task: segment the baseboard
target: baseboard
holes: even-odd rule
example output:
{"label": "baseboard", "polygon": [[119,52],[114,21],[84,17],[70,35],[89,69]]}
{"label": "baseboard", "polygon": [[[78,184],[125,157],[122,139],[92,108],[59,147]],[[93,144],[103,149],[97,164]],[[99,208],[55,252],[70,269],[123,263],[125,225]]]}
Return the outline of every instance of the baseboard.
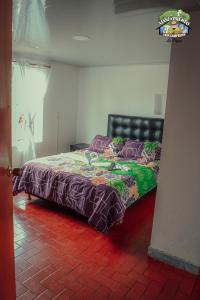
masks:
{"label": "baseboard", "polygon": [[200,267],[191,263],[176,257],[151,247],[149,247],[148,250],[148,254],[149,256],[158,260],[164,262],[177,268],[185,270],[189,272],[197,275],[200,274]]}

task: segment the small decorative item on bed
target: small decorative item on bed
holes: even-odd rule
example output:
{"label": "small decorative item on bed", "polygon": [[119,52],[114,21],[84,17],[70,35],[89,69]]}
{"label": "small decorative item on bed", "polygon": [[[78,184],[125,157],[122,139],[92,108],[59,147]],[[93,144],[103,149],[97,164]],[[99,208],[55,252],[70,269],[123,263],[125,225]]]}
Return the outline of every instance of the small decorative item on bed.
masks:
{"label": "small decorative item on bed", "polygon": [[108,131],[107,136],[96,135],[88,149],[52,156],[42,158],[27,162],[23,167],[21,176],[13,178],[13,193],[16,194],[23,191],[29,194],[44,198],[70,208],[87,217],[89,223],[101,232],[107,232],[110,227],[117,223],[122,222],[126,209],[137,200],[156,187],[160,156],[163,125],[163,119],[133,117],[114,115],[109,115],[108,120]]}

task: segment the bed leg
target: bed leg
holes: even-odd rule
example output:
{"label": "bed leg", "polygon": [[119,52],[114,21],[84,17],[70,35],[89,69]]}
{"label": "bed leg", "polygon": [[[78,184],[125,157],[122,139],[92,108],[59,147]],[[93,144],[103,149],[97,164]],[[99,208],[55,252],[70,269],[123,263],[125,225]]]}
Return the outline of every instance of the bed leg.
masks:
{"label": "bed leg", "polygon": [[31,201],[29,200],[33,199],[31,198],[31,194],[28,193],[27,196],[27,200]]}

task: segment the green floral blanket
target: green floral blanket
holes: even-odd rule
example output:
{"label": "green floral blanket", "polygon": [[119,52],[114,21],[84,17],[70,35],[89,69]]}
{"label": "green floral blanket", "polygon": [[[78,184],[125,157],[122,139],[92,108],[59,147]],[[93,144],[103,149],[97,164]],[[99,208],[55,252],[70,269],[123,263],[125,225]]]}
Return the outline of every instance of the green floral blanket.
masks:
{"label": "green floral blanket", "polygon": [[[127,161],[129,162],[123,161],[119,161],[115,163],[115,168],[109,172],[113,174],[131,177],[133,177],[137,186],[137,189],[139,197],[141,197],[151,190],[156,187],[157,184],[155,171],[150,167],[144,166],[132,161],[133,162]],[[109,183],[112,187],[117,189],[120,193],[125,192],[126,188],[125,182],[119,179],[118,180],[114,179],[109,182]],[[109,170],[110,160],[98,159],[95,163],[95,165],[99,165],[99,167],[105,170],[105,169]],[[106,167],[102,165],[104,164],[108,164],[108,166]]]}

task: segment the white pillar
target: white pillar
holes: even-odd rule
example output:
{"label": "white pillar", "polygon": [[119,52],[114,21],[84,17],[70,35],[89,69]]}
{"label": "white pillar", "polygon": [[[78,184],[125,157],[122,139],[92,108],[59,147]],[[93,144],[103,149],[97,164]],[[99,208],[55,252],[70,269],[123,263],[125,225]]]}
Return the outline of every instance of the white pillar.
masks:
{"label": "white pillar", "polygon": [[158,187],[151,243],[149,249],[149,254],[154,257],[195,273],[199,272],[200,260],[200,12],[194,12],[191,16],[191,25],[192,29],[189,37],[185,37],[182,43],[177,43],[172,45],[167,98],[165,125],[163,141],[163,149],[161,162],[160,181]]}

